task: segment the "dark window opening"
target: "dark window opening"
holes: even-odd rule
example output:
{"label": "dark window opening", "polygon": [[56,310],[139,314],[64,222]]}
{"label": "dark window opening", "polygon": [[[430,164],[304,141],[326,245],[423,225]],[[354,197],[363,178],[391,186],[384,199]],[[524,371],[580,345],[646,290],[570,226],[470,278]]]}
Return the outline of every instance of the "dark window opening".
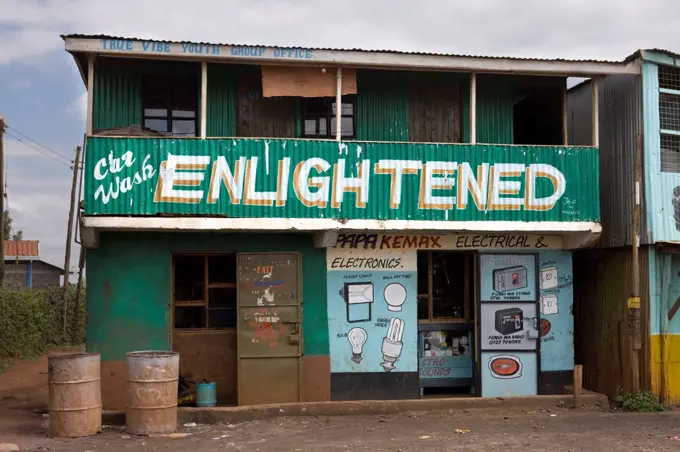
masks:
{"label": "dark window opening", "polygon": [[513,108],[513,143],[521,145],[562,145],[562,113],[563,91],[561,87],[549,86],[530,88],[518,93],[519,97]]}
{"label": "dark window opening", "polygon": [[175,329],[226,328],[236,328],[236,318],[237,295],[236,286],[236,255],[177,255],[173,257],[173,293],[174,325]]}
{"label": "dark window opening", "polygon": [[[336,133],[336,103],[334,98],[303,98],[301,102],[303,120],[302,127],[303,127],[302,134],[304,138],[334,138]],[[354,138],[355,134],[354,112],[355,108],[355,96],[343,96],[341,107],[341,138],[350,139]]]}
{"label": "dark window opening", "polygon": [[453,253],[419,252],[417,264],[418,276],[418,320],[443,322],[450,321],[470,321],[472,317],[474,278],[474,253]]}
{"label": "dark window opening", "polygon": [[197,77],[183,76],[170,77],[154,76],[145,76],[143,84],[142,98],[143,110],[143,126],[148,129],[180,136],[195,136],[197,127],[198,91]]}

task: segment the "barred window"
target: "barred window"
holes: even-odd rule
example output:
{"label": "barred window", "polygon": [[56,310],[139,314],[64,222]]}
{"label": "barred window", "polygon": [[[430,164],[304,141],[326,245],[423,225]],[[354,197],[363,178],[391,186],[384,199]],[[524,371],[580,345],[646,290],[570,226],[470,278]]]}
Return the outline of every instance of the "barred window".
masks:
{"label": "barred window", "polygon": [[659,66],[659,88],[665,89],[680,90],[680,70],[676,68],[672,67],[664,66]]}
{"label": "barred window", "polygon": [[674,135],[669,135],[661,134],[661,150],[660,154],[661,162],[661,172],[667,172],[680,173],[680,136]]}
{"label": "barred window", "polygon": [[680,69],[674,67],[660,66],[658,74],[660,91],[659,96],[659,114],[661,134],[660,139],[660,155],[661,171],[665,172],[680,173]]}

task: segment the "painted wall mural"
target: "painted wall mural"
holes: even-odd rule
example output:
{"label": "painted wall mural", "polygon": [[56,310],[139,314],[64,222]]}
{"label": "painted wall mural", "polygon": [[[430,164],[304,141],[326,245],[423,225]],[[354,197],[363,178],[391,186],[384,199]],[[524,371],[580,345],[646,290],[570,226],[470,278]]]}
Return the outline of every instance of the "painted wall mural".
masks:
{"label": "painted wall mural", "polygon": [[533,352],[481,352],[481,370],[482,396],[487,397],[527,396],[537,394],[537,378],[536,374],[537,362],[537,354]]}
{"label": "painted wall mural", "polygon": [[482,397],[496,397],[530,395],[537,395],[539,319],[537,309],[537,269],[536,254],[480,254],[480,332]]}
{"label": "painted wall mural", "polygon": [[416,372],[418,368],[417,345],[417,304],[416,251],[396,251],[378,252],[360,249],[349,250],[332,248],[327,251],[328,286],[328,312],[331,372],[335,373],[350,372]]}
{"label": "painted wall mural", "polygon": [[573,305],[573,284],[572,255],[570,251],[554,250],[539,252],[539,287],[540,297],[539,302],[541,318],[539,328],[541,340],[541,371],[563,371],[572,370],[574,365],[574,355],[573,332],[574,322],[572,309]]}

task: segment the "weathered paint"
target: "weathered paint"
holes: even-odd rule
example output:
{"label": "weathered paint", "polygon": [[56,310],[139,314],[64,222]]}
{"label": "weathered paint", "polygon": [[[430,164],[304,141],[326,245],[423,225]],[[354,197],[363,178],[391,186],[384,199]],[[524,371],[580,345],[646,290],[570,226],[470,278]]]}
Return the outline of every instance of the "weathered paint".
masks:
{"label": "weathered paint", "polygon": [[26,287],[31,288],[33,287],[33,264],[32,262],[28,262],[26,266]]}
{"label": "weathered paint", "polygon": [[680,314],[677,309],[680,299],[680,255],[660,252],[650,248],[649,269],[650,291],[649,290],[650,310],[651,387],[654,393],[660,396],[665,403],[675,405],[680,404],[680,342]]}
{"label": "weathered paint", "polygon": [[298,251],[302,253],[303,295],[303,327],[304,353],[310,355],[328,355],[326,292],[325,250],[312,248],[312,235],[287,235],[283,241],[278,235],[152,233],[101,232],[99,249],[87,251],[88,280],[87,289],[88,317],[86,335],[87,350],[101,352],[103,362],[124,360],[125,353],[142,349],[168,350],[170,346],[170,301],[171,255],[175,252],[259,252]]}
{"label": "weathered paint", "polygon": [[92,137],[88,141],[85,184],[85,215],[223,215],[233,218],[311,218],[454,221],[543,221],[578,222],[599,221],[598,152],[595,148],[519,146],[344,142],[303,140],[276,140],[238,139],[200,140]]}
{"label": "weathered paint", "polygon": [[541,354],[541,372],[564,371],[574,369],[574,324],[573,307],[574,293],[573,286],[572,255],[571,251],[553,250],[539,252],[539,282],[540,297],[539,301],[541,320],[544,326],[542,331],[547,331],[541,338],[540,350]]}
{"label": "weathered paint", "polygon": [[676,220],[674,214],[674,191],[680,184],[680,173],[662,172],[660,160],[660,135],[661,131],[659,109],[659,91],[658,68],[656,64],[643,62],[642,91],[644,127],[644,158],[643,162],[645,183],[646,214],[649,231],[650,242],[680,242],[680,217]]}
{"label": "weathered paint", "polygon": [[[601,210],[603,233],[599,243],[599,247],[618,247],[632,244],[632,227],[633,201],[631,196],[621,196],[622,193],[634,194],[634,174],[636,143],[636,136],[643,131],[642,82],[640,77],[632,76],[609,76],[599,81],[600,177],[601,199],[607,201],[601,203]],[[592,87],[589,82],[568,91],[568,136],[570,145],[590,145],[592,141]],[[646,216],[642,214],[640,236],[641,244],[649,243]],[[642,207],[644,213],[646,200],[641,197]],[[644,194],[644,183],[641,189]]]}

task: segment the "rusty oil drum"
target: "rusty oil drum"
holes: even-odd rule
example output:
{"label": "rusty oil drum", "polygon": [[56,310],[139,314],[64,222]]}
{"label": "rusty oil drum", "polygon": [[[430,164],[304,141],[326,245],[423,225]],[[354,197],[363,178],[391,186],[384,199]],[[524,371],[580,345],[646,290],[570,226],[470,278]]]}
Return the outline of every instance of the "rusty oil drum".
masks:
{"label": "rusty oil drum", "polygon": [[101,378],[100,355],[96,353],[79,353],[75,354],[57,355],[48,357],[49,423],[49,435],[55,437],[83,437],[97,434],[101,429],[102,414],[101,393]]}
{"label": "rusty oil drum", "polygon": [[127,392],[126,429],[128,433],[139,435],[162,434],[175,432],[177,427],[177,408],[179,365],[179,353],[164,351],[140,351],[126,354],[127,370]]}

